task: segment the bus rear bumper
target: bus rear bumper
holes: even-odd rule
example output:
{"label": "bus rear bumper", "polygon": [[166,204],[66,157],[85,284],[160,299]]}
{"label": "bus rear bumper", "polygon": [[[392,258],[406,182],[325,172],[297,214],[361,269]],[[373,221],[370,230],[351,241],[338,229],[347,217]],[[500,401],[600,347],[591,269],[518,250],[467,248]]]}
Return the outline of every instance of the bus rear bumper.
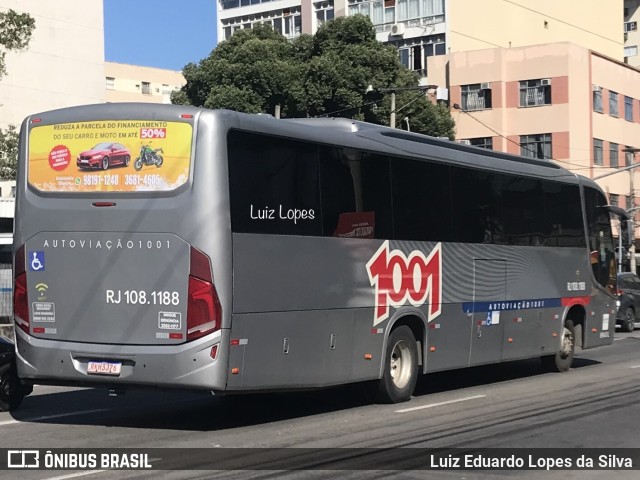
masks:
{"label": "bus rear bumper", "polygon": [[[16,329],[16,338],[17,350],[16,360],[19,377],[29,383],[43,383],[53,385],[103,385],[123,388],[137,386],[195,389],[215,391],[223,391],[226,386],[226,364],[224,360],[228,354],[229,330],[222,330],[192,342],[180,345],[161,346],[141,345],[111,345],[68,342],[36,338]],[[89,373],[89,362],[104,363],[118,366],[113,368],[120,371],[116,374]],[[215,359],[211,356],[215,349]]]}

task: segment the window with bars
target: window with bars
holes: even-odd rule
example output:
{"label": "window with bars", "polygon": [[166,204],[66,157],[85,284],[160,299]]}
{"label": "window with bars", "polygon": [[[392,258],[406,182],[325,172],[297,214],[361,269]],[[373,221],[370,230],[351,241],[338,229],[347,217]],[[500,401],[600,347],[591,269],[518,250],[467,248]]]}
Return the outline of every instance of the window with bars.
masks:
{"label": "window with bars", "polygon": [[545,134],[523,135],[520,137],[521,155],[527,157],[543,159],[552,159],[552,144],[551,133]]}
{"label": "window with bars", "polygon": [[619,146],[617,143],[611,142],[609,143],[610,159],[610,166],[616,168],[619,166],[618,159]]}
{"label": "window with bars", "polygon": [[610,194],[610,205],[614,206],[618,206],[619,202],[619,195],[617,194]]}
{"label": "window with bars", "polygon": [[[224,38],[226,41],[232,36],[234,32],[240,29],[250,29],[255,25],[265,23],[271,25],[275,31],[291,39],[300,35],[302,26],[301,15],[301,6],[257,13],[241,17],[227,19],[222,21]],[[321,3],[332,4],[332,1],[320,2]]]}
{"label": "window with bars", "polygon": [[633,100],[631,97],[625,96],[625,120],[629,121],[633,121]]}
{"label": "window with bars", "polygon": [[[426,24],[433,23],[444,15],[444,0],[349,0],[348,4],[348,16],[362,14],[369,17],[375,26],[398,22],[406,23],[410,26],[414,26],[413,20],[424,19]],[[415,25],[420,25],[419,21]]]}
{"label": "window with bars", "polygon": [[593,143],[594,165],[603,165],[603,140],[594,138]]}
{"label": "window with bars", "polygon": [[618,93],[613,91],[609,91],[609,113],[611,116],[615,116],[617,117],[619,115],[618,110]]}
{"label": "window with bars", "polygon": [[115,87],[115,78],[113,77],[106,77],[106,89],[114,89]]}
{"label": "window with bars", "polygon": [[461,89],[462,89],[461,95],[462,109],[466,111],[475,110],[492,109],[491,98],[491,85],[488,83],[481,83],[479,84],[462,85]]}
{"label": "window with bars", "polygon": [[602,89],[600,86],[594,85],[593,88],[593,108],[595,112],[599,112],[601,113],[603,112],[603,108]]}
{"label": "window with bars", "polygon": [[546,105],[551,105],[551,79],[537,79],[535,80],[527,80],[519,82],[520,90],[520,107],[524,107]]}
{"label": "window with bars", "polygon": [[150,95],[151,93],[151,86],[150,82],[144,82],[143,80],[141,88],[141,92],[144,94]]}

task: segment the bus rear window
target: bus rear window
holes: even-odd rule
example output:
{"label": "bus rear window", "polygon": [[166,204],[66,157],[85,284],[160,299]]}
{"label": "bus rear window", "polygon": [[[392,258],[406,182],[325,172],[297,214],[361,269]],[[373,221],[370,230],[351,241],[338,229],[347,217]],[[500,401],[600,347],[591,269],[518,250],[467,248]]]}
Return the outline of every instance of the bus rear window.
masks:
{"label": "bus rear window", "polygon": [[192,127],[189,123],[142,120],[105,120],[97,121],[43,125],[32,128],[29,135],[28,180],[30,186],[42,192],[100,192],[171,191],[186,183],[189,177],[192,139]]}

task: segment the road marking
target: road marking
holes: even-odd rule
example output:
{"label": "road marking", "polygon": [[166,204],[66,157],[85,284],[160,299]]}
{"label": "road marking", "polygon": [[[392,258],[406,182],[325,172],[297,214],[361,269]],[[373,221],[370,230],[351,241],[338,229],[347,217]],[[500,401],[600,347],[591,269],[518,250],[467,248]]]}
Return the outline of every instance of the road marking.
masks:
{"label": "road marking", "polygon": [[53,477],[49,477],[42,480],[63,480],[84,476],[91,475],[104,472],[108,470],[93,470],[91,471],[78,472],[76,473],[59,476]]}
{"label": "road marking", "polygon": [[64,417],[80,415],[84,414],[100,412],[108,411],[110,409],[104,408],[100,409],[96,409],[65,413],[52,415],[29,418],[22,420],[9,420],[0,422],[0,426],[8,425],[12,424],[38,421]]}
{"label": "road marking", "polygon": [[475,399],[484,398],[487,396],[485,395],[477,395],[453,400],[442,402],[436,403],[420,406],[403,409],[395,411],[395,413],[404,413],[424,409],[445,405],[466,401]]}
{"label": "road marking", "polygon": [[640,365],[634,365],[636,366],[632,366],[629,368],[635,369],[636,368],[640,368]]}

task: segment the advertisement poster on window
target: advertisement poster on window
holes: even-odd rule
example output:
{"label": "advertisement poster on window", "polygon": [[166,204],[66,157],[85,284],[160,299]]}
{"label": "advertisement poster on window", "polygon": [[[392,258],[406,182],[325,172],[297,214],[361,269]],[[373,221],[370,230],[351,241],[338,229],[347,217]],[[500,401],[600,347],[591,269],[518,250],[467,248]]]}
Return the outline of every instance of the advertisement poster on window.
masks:
{"label": "advertisement poster on window", "polygon": [[171,191],[186,183],[189,177],[192,137],[192,126],[188,123],[141,120],[109,120],[36,126],[31,130],[29,140],[28,181],[31,186],[43,192],[122,192],[145,191]]}

